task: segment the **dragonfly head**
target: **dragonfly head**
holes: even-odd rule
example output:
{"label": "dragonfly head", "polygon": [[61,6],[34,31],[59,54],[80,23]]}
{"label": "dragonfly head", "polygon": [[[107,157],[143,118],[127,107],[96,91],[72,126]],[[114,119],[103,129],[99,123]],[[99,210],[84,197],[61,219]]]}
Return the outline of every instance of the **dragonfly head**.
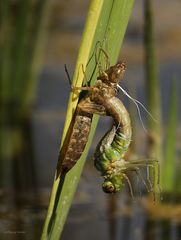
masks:
{"label": "dragonfly head", "polygon": [[105,180],[103,184],[102,183],[102,188],[105,193],[115,193],[119,192],[122,188],[123,187],[122,178],[119,174],[118,176],[114,176],[110,178],[106,179]]}
{"label": "dragonfly head", "polygon": [[109,81],[114,84],[118,84],[121,79],[123,78],[125,70],[126,70],[126,66],[124,62],[119,61],[118,63],[111,67],[106,71],[106,73],[108,76]]}

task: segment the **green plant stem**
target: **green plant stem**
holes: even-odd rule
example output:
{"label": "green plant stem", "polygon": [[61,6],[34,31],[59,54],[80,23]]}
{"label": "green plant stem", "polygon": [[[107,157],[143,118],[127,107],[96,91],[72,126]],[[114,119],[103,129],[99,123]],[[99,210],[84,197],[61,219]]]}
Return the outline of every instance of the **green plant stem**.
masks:
{"label": "green plant stem", "polygon": [[[156,55],[155,41],[154,36],[155,36],[154,32],[153,17],[153,11],[152,0],[144,0],[144,16],[145,24],[144,29],[145,63],[145,85],[147,101],[148,109],[156,119],[156,121],[152,121],[154,120],[150,118],[148,120],[148,156],[156,159],[161,162],[162,156],[161,140],[162,142],[161,135],[161,114],[160,93],[158,73],[158,69]],[[155,191],[157,191],[157,184],[159,180],[158,178],[159,174],[159,169],[156,163],[154,169],[155,173],[153,178],[154,186]],[[153,176],[153,172],[151,169],[150,175]]]}
{"label": "green plant stem", "polygon": [[[88,61],[94,52],[95,46],[98,41],[106,40],[108,47],[109,47],[107,51],[109,55],[111,64],[115,63],[117,59],[130,14],[133,3],[133,0],[117,0],[113,1],[93,0],[91,3],[82,41],[74,74],[73,83],[74,86],[81,86],[84,76],[83,72],[79,70],[81,65],[86,66]],[[59,239],[74,195],[83,167],[96,127],[98,119],[98,117],[94,115],[89,139],[84,152],[78,162],[64,177],[60,175],[60,178],[55,178],[52,190],[51,197],[42,235],[42,239]],[[77,100],[73,100],[73,94],[71,92],[68,107],[67,114],[61,145],[62,145],[64,139],[74,111],[77,104]],[[90,79],[95,66],[93,59],[87,67],[86,72],[87,79]],[[94,75],[90,84],[94,84],[97,75]]]}
{"label": "green plant stem", "polygon": [[168,114],[168,120],[166,138],[165,151],[164,156],[164,160],[162,166],[162,171],[161,186],[163,191],[166,192],[177,192],[177,186],[175,186],[175,182],[176,178],[175,179],[176,167],[176,133],[177,123],[178,103],[178,83],[177,79],[174,79],[171,86],[170,95],[169,107]]}

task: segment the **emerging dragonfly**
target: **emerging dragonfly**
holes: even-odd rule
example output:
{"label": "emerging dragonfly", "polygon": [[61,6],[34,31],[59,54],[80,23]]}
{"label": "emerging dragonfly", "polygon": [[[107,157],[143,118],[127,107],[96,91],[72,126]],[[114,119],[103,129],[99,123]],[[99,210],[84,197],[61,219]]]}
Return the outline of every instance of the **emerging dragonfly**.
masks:
{"label": "emerging dragonfly", "polygon": [[[131,123],[130,119],[129,114],[121,101],[117,98],[115,94],[111,94],[109,87],[108,90],[106,99],[101,98],[100,93],[95,100],[100,104],[105,107],[106,115],[111,115],[115,123],[110,131],[107,132],[98,145],[94,155],[94,161],[96,169],[101,172],[104,179],[102,187],[105,193],[115,193],[121,190],[123,185],[123,179],[127,180],[132,194],[133,195],[131,184],[127,175],[128,171],[135,171],[140,177],[139,170],[140,166],[147,166],[154,167],[154,163],[157,163],[157,160],[150,159],[146,160],[142,160],[126,161],[124,158],[130,144],[132,135]],[[116,93],[117,88],[119,87],[118,83],[120,79],[120,73],[123,73],[123,68],[125,71],[125,64],[120,62],[106,70],[100,78],[102,82],[111,83],[113,88]],[[106,92],[106,90],[103,91]]]}
{"label": "emerging dragonfly", "polygon": [[[123,185],[123,179],[126,179],[130,187],[131,193],[132,195],[132,189],[131,184],[127,175],[128,171],[135,171],[139,174],[140,166],[147,166],[154,167],[154,163],[158,162],[155,160],[143,160],[125,161],[124,156],[127,151],[131,141],[132,133],[130,117],[122,102],[117,97],[118,88],[123,89],[119,86],[119,82],[122,78],[125,71],[125,65],[123,62],[119,62],[113,66],[109,67],[104,71],[99,67],[100,73],[94,86],[90,87],[73,87],[73,91],[82,90],[88,91],[87,95],[79,102],[70,127],[68,137],[65,141],[65,147],[63,147],[60,153],[59,162],[61,171],[67,172],[74,166],[81,155],[87,142],[91,124],[93,114],[95,113],[101,115],[111,116],[115,123],[110,131],[108,131],[98,145],[94,157],[95,166],[104,178],[103,189],[106,193],[115,193],[121,190]],[[126,95],[131,98],[124,90],[123,91]],[[133,98],[135,103],[139,102]]]}

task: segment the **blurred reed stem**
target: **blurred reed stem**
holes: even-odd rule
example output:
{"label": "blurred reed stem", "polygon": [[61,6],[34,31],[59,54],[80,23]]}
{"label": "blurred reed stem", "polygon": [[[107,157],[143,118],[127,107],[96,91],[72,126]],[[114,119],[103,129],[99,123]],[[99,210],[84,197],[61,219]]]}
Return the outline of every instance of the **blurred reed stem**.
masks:
{"label": "blurred reed stem", "polygon": [[9,81],[11,86],[9,90],[11,95],[11,99],[9,99],[10,103],[15,101],[18,105],[19,103],[19,99],[22,94],[23,84],[27,80],[25,74],[24,76],[24,72],[26,68],[26,61],[27,57],[29,57],[27,53],[27,46],[29,38],[28,34],[29,34],[30,15],[32,14],[30,10],[31,5],[30,4],[30,0],[25,0],[18,4],[17,8],[18,10],[16,16],[12,16],[14,17],[15,24],[13,29],[14,33],[13,39],[12,60],[11,71],[11,75]]}
{"label": "blurred reed stem", "polygon": [[164,157],[164,161],[162,165],[162,171],[161,186],[164,192],[171,193],[177,193],[181,191],[178,187],[179,182],[180,182],[178,178],[176,182],[176,176],[180,175],[176,169],[177,166],[176,161],[176,140],[178,113],[178,79],[175,77],[171,83],[170,94],[169,104],[168,113],[168,119],[165,140],[166,138]]}
{"label": "blurred reed stem", "polygon": [[[156,53],[155,40],[154,28],[153,17],[153,9],[152,0],[144,0],[144,37],[145,59],[145,89],[148,109],[154,117],[156,121],[148,117],[148,155],[150,158],[154,158],[159,161],[163,160],[162,159],[162,150],[161,145],[162,141],[161,132],[161,111],[160,94],[160,90],[158,73],[158,69]],[[154,191],[158,191],[157,187],[159,172],[157,165],[156,164],[154,169],[155,173],[153,177],[153,172],[150,168],[150,176],[152,177],[154,184]]]}

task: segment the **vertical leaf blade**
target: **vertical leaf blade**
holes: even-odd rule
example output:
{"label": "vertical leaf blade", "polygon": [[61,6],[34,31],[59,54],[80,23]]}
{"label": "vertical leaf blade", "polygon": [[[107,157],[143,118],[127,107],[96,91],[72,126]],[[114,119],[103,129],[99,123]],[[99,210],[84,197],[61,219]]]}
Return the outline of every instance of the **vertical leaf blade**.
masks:
{"label": "vertical leaf blade", "polygon": [[[73,83],[74,86],[81,86],[84,76],[83,72],[79,71],[81,65],[86,66],[88,61],[93,53],[97,42],[102,41],[106,39],[109,47],[108,52],[111,64],[116,62],[127,25],[133,4],[133,0],[117,0],[109,1],[93,0],[90,7],[81,45],[74,74]],[[42,235],[42,239],[59,239],[73,198],[74,193],[76,189],[89,148],[97,125],[98,117],[94,115],[89,139],[84,152],[75,166],[68,172],[64,178],[61,177],[54,180],[49,207],[43,231]],[[61,145],[62,145],[64,139],[74,111],[77,104],[77,100],[73,100],[73,93],[70,93],[67,115]],[[89,79],[96,64],[91,61],[86,71],[86,77]],[[93,76],[91,83],[93,84],[97,76]]]}

